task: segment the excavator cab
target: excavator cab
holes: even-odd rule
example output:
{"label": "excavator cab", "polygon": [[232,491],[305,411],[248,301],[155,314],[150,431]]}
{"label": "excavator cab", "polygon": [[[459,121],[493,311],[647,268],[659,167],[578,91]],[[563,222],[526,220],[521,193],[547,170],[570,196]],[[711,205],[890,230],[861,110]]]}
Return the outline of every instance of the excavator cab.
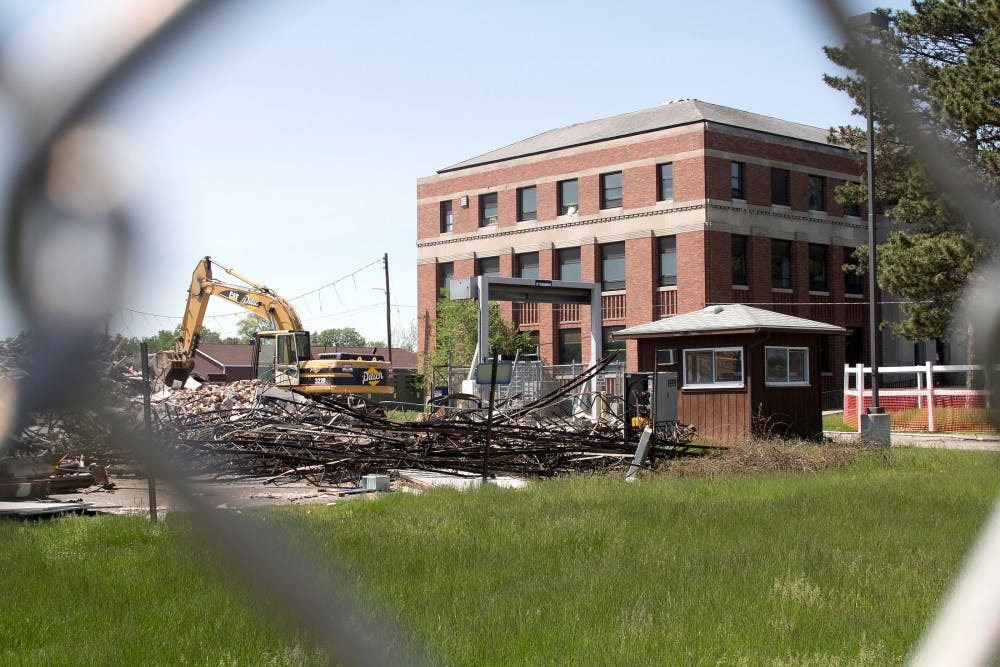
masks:
{"label": "excavator cab", "polygon": [[254,377],[268,384],[285,387],[300,385],[300,362],[310,359],[311,352],[309,334],[303,331],[268,331],[257,333],[254,340]]}

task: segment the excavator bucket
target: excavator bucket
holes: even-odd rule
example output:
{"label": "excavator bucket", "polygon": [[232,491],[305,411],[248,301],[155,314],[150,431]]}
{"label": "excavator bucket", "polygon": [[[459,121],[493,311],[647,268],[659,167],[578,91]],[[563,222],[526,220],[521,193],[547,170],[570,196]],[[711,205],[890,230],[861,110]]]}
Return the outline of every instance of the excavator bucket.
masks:
{"label": "excavator bucket", "polygon": [[194,360],[190,358],[178,358],[175,353],[167,352],[159,352],[154,355],[152,364],[154,379],[160,381],[166,387],[173,387],[177,383],[183,384],[190,376],[194,366]]}

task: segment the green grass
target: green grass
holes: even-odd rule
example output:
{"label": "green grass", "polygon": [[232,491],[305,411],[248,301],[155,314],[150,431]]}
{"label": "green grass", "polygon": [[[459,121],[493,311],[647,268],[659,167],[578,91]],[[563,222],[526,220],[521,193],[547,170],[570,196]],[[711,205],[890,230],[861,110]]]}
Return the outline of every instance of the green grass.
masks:
{"label": "green grass", "polygon": [[843,412],[837,412],[822,415],[822,430],[827,431],[853,432],[857,431],[856,425],[846,424],[843,420]]}
{"label": "green grass", "polygon": [[[287,525],[328,554],[340,554],[370,590],[422,636],[443,664],[692,665],[899,665],[920,634],[1000,490],[1000,454],[920,449],[867,453],[851,468],[811,474],[746,475],[707,479],[655,476],[628,485],[616,477],[576,477],[539,482],[526,490],[439,491],[418,495],[398,494],[325,506],[269,508],[256,514]],[[0,664],[78,664],[81,656],[112,664],[300,664],[310,660],[303,643],[287,638],[271,615],[221,578],[189,542],[186,523],[177,519],[159,527],[126,518],[73,518],[37,523],[0,523],[0,565],[7,584],[0,619]]]}

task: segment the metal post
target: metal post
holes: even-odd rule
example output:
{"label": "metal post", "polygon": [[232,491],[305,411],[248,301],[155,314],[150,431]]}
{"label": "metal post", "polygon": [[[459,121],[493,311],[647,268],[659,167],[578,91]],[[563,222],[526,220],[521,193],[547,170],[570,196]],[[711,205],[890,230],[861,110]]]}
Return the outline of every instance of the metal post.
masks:
{"label": "metal post", "polygon": [[494,349],[491,370],[490,387],[487,422],[483,456],[483,463],[482,482],[485,486],[488,478],[488,466],[489,452],[491,437],[491,431],[493,412],[493,407],[496,385],[496,379],[498,363],[498,353]]}
{"label": "metal post", "polygon": [[[140,360],[143,383],[143,401],[145,430],[147,439],[152,437],[150,394],[150,371],[148,361],[148,346],[146,342],[140,342]],[[155,524],[158,520],[157,507],[156,488],[155,479],[152,474],[147,474],[150,521]]]}
{"label": "metal post", "polygon": [[385,288],[386,300],[386,315],[387,337],[387,346],[388,358],[390,370],[392,369],[392,353],[391,314],[389,275],[388,254],[384,253]]}
{"label": "metal post", "polygon": [[870,75],[866,74],[867,149],[868,239],[869,250],[868,257],[869,297],[869,321],[872,397],[872,403],[869,413],[882,413],[879,403],[879,381],[878,370],[880,359],[880,346],[878,337],[877,314],[876,254],[875,211],[874,128],[872,105],[872,90]]}

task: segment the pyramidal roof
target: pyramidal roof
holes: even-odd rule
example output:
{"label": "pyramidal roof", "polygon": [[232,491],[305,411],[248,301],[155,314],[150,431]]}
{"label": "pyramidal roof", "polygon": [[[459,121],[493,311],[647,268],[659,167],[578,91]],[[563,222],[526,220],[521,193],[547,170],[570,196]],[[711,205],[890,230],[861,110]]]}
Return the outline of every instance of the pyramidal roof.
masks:
{"label": "pyramidal roof", "polygon": [[845,328],[830,324],[739,304],[729,304],[712,306],[621,330],[614,334],[615,338],[640,337],[752,329],[761,330],[777,330],[831,334],[847,332]]}
{"label": "pyramidal roof", "polygon": [[686,99],[667,103],[651,108],[576,124],[548,131],[442,169],[437,173],[443,173],[480,165],[577,146],[705,121],[828,145],[828,130],[691,99]]}

